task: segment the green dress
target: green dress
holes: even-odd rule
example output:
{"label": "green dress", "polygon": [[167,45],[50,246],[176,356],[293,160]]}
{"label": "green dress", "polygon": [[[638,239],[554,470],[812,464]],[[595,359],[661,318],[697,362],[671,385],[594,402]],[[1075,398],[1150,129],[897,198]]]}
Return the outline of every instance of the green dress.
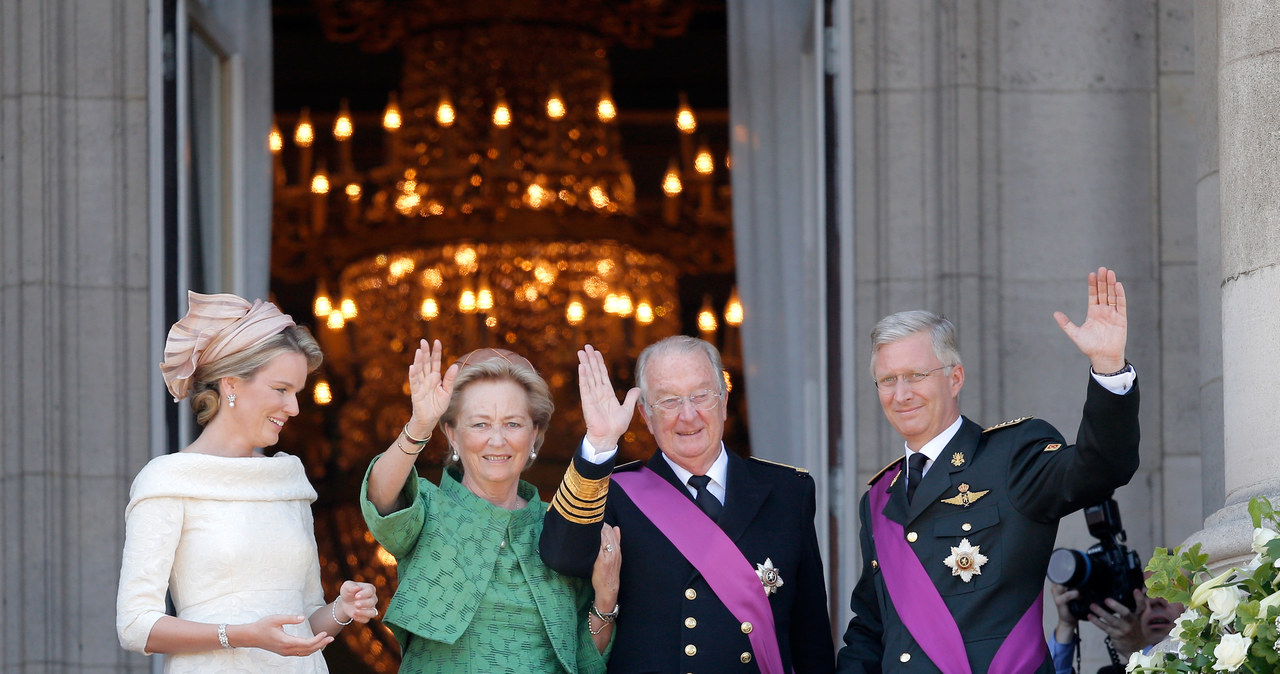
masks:
{"label": "green dress", "polygon": [[495,672],[593,674],[605,671],[605,657],[597,651],[587,628],[586,612],[592,597],[589,582],[561,575],[543,565],[537,548],[546,509],[533,485],[521,481],[517,493],[529,503],[520,510],[508,511],[479,498],[460,484],[461,472],[450,466],[442,475],[439,487],[411,472],[401,494],[406,507],[383,517],[368,499],[368,471],[361,489],[361,506],[365,520],[377,541],[397,558],[399,583],[384,619],[403,648],[402,673],[491,673]]}

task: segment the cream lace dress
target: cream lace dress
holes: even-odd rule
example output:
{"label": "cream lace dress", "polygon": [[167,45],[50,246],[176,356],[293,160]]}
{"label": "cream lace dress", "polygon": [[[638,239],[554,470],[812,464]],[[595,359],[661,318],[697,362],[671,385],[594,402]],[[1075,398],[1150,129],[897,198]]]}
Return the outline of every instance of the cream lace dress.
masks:
{"label": "cream lace dress", "polygon": [[[151,628],[165,613],[165,590],[170,592],[179,618],[202,623],[246,624],[272,614],[308,616],[324,604],[310,503],[317,497],[298,458],[282,453],[269,457],[231,458],[192,453],[178,453],[154,458],[136,475],[125,512],[126,536],[117,603],[117,630],[123,648],[144,653]],[[328,671],[320,651],[307,657],[285,657],[256,648],[219,649],[205,652],[167,656],[166,673],[224,672],[309,674]],[[308,622],[284,627],[291,635],[312,636]]]}

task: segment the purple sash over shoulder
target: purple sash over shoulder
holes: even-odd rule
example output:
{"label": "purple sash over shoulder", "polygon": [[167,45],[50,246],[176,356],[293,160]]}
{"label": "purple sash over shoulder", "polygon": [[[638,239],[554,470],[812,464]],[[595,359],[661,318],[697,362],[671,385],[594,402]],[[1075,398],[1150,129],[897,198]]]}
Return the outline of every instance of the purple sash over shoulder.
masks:
{"label": "purple sash over shoulder", "polygon": [[[869,501],[872,533],[881,571],[889,597],[904,625],[932,662],[945,674],[971,674],[966,650],[959,628],[944,601],[914,551],[906,541],[903,526],[885,516],[883,512],[889,498],[888,487],[897,476],[884,474],[869,491]],[[1041,592],[1000,646],[988,669],[990,674],[1019,674],[1035,671],[1046,657],[1047,647],[1042,631],[1043,597]]]}
{"label": "purple sash over shoulder", "polygon": [[753,628],[748,636],[761,671],[767,674],[786,674],[778,647],[773,614],[759,577],[732,540],[689,499],[673,485],[646,467],[636,471],[612,474],[612,482],[623,487],[627,495],[634,503],[706,580],[711,589],[738,621],[751,623]]}

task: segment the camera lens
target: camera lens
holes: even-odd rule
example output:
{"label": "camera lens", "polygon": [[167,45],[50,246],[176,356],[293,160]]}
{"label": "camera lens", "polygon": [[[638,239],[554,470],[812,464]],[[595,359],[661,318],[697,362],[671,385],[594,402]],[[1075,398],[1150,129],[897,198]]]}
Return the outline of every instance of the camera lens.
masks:
{"label": "camera lens", "polygon": [[1072,549],[1060,548],[1053,551],[1050,558],[1046,575],[1053,582],[1069,588],[1080,587],[1090,576],[1091,562],[1087,555]]}

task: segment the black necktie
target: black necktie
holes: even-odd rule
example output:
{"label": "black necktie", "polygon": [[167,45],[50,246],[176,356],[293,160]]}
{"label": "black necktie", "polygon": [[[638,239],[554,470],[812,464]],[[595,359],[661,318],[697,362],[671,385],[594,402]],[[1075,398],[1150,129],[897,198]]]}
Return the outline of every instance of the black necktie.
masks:
{"label": "black necktie", "polygon": [[721,503],[708,489],[710,478],[704,475],[693,475],[688,480],[688,484],[696,489],[695,501],[699,508],[713,521],[717,521],[723,507]]}
{"label": "black necktie", "polygon": [[908,478],[906,496],[909,503],[911,501],[916,489],[923,478],[923,471],[928,459],[928,457],[919,452],[914,452],[909,458]]}

